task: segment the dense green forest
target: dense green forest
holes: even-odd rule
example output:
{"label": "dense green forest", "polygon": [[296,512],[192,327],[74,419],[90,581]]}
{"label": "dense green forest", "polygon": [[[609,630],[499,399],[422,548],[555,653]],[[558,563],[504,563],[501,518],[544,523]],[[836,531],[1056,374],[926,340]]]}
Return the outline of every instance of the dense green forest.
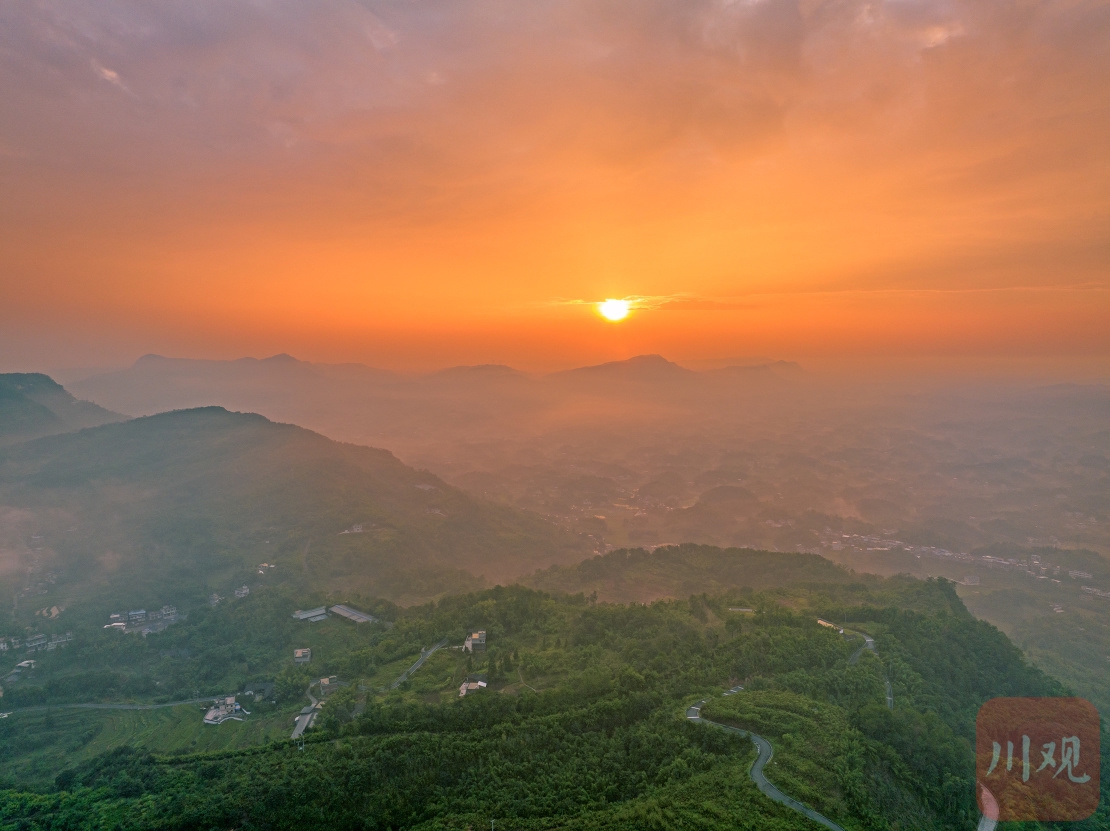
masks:
{"label": "dense green forest", "polygon": [[[762,796],[746,775],[755,753],[747,740],[686,721],[683,710],[693,701],[742,683],[744,692],[711,703],[713,716],[732,720],[771,738],[777,750],[767,776],[850,831],[896,828],[966,829],[976,824],[971,746],[976,709],[997,695],[1049,695],[1063,692],[1056,682],[1025,664],[1019,651],[999,631],[969,615],[948,582],[897,578],[826,586],[747,590],[645,604],[612,605],[581,595],[555,595],[516,586],[451,597],[403,610],[382,603],[376,609],[388,623],[357,626],[334,618],[317,625],[288,620],[288,598],[276,589],[210,611],[156,636],[118,640],[113,649],[141,652],[133,677],[159,682],[212,665],[212,685],[272,672],[276,711],[306,703],[302,690],[313,675],[334,673],[350,684],[328,699],[302,750],[287,738],[213,752],[137,743],[82,757],[82,736],[71,736],[72,756],[48,777],[43,770],[14,775],[27,724],[40,724],[43,711],[16,711],[0,725],[9,756],[0,773],[12,786],[0,796],[0,828],[300,828],[326,823],[338,828],[481,828],[496,820],[498,828],[811,828],[809,821]],[[455,647],[475,627],[487,630],[488,651],[476,655],[445,647],[395,690],[388,684],[427,647],[445,637]],[[861,641],[817,624],[820,615],[873,634],[877,650],[849,663]],[[294,667],[287,647],[316,638],[309,667]],[[477,672],[490,686],[459,700],[458,684]],[[45,702],[78,694],[46,683],[39,694]],[[885,708],[884,674],[892,679],[896,706]],[[89,663],[101,641],[72,656]],[[1104,813],[1076,827],[1107,827]],[[174,639],[201,646],[187,657]],[[65,674],[44,664],[44,675]]]}

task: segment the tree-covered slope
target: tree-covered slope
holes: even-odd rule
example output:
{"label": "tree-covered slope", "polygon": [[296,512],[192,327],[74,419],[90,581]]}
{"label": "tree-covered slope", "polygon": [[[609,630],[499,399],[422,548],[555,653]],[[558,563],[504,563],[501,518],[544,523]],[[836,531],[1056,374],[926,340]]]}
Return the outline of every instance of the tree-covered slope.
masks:
{"label": "tree-covered slope", "polygon": [[45,435],[64,432],[120,420],[124,417],[89,402],[77,399],[49,377],[38,373],[0,373],[0,445]]}
{"label": "tree-covered slope", "polygon": [[[267,829],[310,827],[457,829],[489,827],[524,829],[810,829],[810,821],[761,795],[747,774],[755,753],[742,738],[693,723],[684,716],[687,705],[740,683],[746,689],[720,702],[716,715],[773,738],[777,757],[764,771],[778,786],[821,810],[848,831],[899,829],[968,829],[976,823],[971,739],[976,708],[994,695],[1058,695],[1060,686],[1026,664],[1002,634],[964,611],[949,583],[898,580],[831,591],[796,588],[629,605],[605,605],[580,596],[554,596],[520,587],[498,588],[394,612],[393,626],[357,630],[344,649],[320,647],[321,659],[310,668],[287,666],[285,687],[331,672],[351,683],[328,700],[302,751],[288,740],[220,753],[155,754],[128,747],[64,765],[51,787],[0,791],[0,828]],[[424,647],[445,637],[452,645],[477,626],[487,631],[488,651],[472,655],[444,648],[398,689],[389,689],[383,670],[409,663]],[[878,651],[851,662],[858,645],[815,619],[837,613],[876,633]],[[14,758],[24,752],[19,711],[0,728]],[[459,700],[458,683],[472,673],[483,673],[490,686]],[[884,674],[892,677],[896,707],[885,707]],[[253,595],[242,603],[242,621],[261,598]],[[1077,828],[1105,827],[1101,814]],[[742,603],[754,613],[730,612]]]}
{"label": "tree-covered slope", "polygon": [[[499,580],[583,555],[585,547],[578,538],[533,515],[475,500],[427,473],[408,468],[387,451],[337,443],[302,428],[273,423],[260,416],[207,408],[168,413],[36,440],[0,450],[0,503],[12,517],[6,528],[12,550],[28,561],[22,565],[54,580],[22,585],[25,569],[0,575],[14,594],[28,597],[26,604],[56,603],[75,609],[95,598],[104,603],[184,606],[213,592],[223,595],[244,583],[281,582],[311,589],[373,590],[374,595],[396,598],[426,598],[460,586],[474,586],[477,575]],[[259,576],[259,563],[277,565]]]}
{"label": "tree-covered slope", "polygon": [[777,552],[688,544],[646,549],[620,549],[570,565],[556,565],[526,578],[521,582],[545,591],[594,594],[600,599],[613,602],[646,601],[666,597],[684,597],[705,592],[713,593],[742,588],[757,589],[800,584],[826,585],[876,581],[873,575],[857,575],[821,556],[807,553]]}

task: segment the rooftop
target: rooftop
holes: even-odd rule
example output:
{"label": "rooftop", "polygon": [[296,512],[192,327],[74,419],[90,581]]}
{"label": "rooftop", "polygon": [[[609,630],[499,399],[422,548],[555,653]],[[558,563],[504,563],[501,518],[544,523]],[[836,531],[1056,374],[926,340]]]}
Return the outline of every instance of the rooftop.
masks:
{"label": "rooftop", "polygon": [[331,607],[329,611],[344,617],[357,623],[373,622],[376,620],[373,616],[355,609],[346,605],[336,605]]}

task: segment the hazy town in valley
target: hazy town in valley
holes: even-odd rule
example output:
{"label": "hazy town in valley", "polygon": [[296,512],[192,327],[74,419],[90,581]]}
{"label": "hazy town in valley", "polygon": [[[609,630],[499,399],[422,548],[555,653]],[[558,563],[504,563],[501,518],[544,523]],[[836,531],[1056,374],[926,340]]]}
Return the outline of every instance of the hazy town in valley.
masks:
{"label": "hazy town in valley", "polygon": [[721,0],[505,3],[488,0],[45,1],[0,4],[0,831],[454,830],[1110,831],[1110,5],[1100,0]]}

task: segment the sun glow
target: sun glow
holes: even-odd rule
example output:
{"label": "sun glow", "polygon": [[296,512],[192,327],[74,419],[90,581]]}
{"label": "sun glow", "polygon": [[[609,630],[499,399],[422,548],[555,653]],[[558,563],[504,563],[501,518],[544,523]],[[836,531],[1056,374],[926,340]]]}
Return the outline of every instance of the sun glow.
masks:
{"label": "sun glow", "polygon": [[611,299],[606,299],[605,301],[598,304],[598,311],[602,316],[611,321],[618,321],[624,319],[629,314],[630,308],[630,304],[627,300]]}

